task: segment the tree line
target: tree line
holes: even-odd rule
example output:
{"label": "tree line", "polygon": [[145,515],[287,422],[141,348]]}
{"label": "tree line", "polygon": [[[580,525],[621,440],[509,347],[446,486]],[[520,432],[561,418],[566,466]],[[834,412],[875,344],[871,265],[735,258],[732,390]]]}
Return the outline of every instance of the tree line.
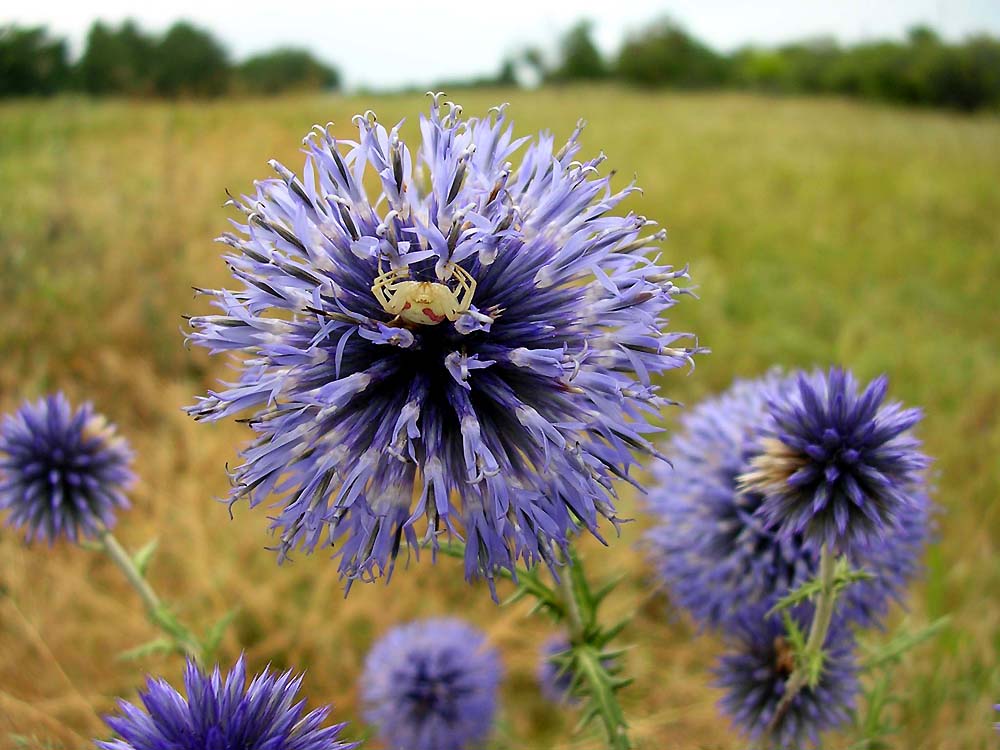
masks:
{"label": "tree line", "polygon": [[735,88],[793,94],[838,94],[907,104],[945,107],[963,110],[1000,109],[1000,40],[987,34],[974,35],[956,43],[948,43],[928,27],[915,27],[902,41],[878,40],[845,46],[830,38],[809,39],[774,47],[747,46],[727,55],[712,49],[669,19],[661,19],[628,36],[616,56],[606,59],[592,40],[592,24],[583,20],[561,37],[556,62],[547,65],[544,56],[535,48],[524,53],[523,60],[548,82],[617,79],[641,86],[690,89]]}
{"label": "tree line", "polygon": [[[593,40],[593,24],[582,20],[562,36],[552,57],[533,47],[504,60],[497,75],[447,82],[447,88],[518,84],[518,70],[531,69],[535,78],[547,83],[616,80],[639,86],[690,89],[729,88],[793,94],[836,94],[908,104],[945,107],[961,110],[1000,109],[1000,39],[986,34],[973,35],[959,42],[948,42],[927,27],[913,28],[903,41],[883,40],[844,45],[831,38],[815,38],[772,47],[747,46],[727,54],[715,50],[666,17],[630,34],[615,55],[604,56]],[[215,96],[233,93],[272,94],[290,90],[339,88],[340,72],[303,49],[279,48],[234,64],[223,45],[208,32],[182,20],[160,35],[146,33],[128,20],[117,27],[95,21],[89,32],[80,59],[71,62],[66,41],[52,36],[43,28],[0,27],[0,96],[49,95],[72,89],[95,95],[166,96]]]}
{"label": "tree line", "polygon": [[46,95],[67,91],[78,91],[94,95],[157,96],[167,97],[190,96],[207,97],[233,93],[270,94],[299,89],[337,89],[341,82],[337,68],[316,59],[308,50],[281,47],[234,64],[223,44],[209,32],[185,21],[175,23],[161,35],[146,33],[131,20],[116,27],[99,21],[90,26],[80,58],[71,62],[66,41],[52,36],[43,28],[0,27],[0,97]]}

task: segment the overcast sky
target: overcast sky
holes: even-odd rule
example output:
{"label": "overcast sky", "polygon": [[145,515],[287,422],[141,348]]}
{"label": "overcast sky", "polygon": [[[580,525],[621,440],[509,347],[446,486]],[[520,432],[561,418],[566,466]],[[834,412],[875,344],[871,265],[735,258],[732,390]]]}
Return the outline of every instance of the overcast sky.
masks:
{"label": "overcast sky", "polygon": [[137,3],[124,0],[34,0],[20,3],[4,2],[0,12],[0,23],[43,24],[68,39],[77,53],[90,24],[97,18],[116,23],[134,17],[146,30],[161,31],[181,17],[213,30],[237,59],[279,45],[304,46],[341,69],[348,86],[392,87],[496,72],[503,56],[530,44],[552,47],[556,38],[582,16],[594,20],[597,43],[608,53],[616,50],[624,35],[659,15],[669,14],[702,39],[719,49],[730,49],[748,42],[770,43],[828,33],[844,41],[900,35],[917,23],[929,24],[947,37],[958,38],[975,31],[989,31],[1000,36],[1000,0],[711,0],[351,0],[271,0],[265,3],[254,0],[179,0],[157,3]]}

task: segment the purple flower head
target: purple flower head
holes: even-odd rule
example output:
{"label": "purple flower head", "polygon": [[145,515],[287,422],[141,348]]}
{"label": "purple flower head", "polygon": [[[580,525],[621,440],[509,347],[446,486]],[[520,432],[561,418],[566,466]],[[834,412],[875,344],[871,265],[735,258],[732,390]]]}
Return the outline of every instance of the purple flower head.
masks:
{"label": "purple flower head", "polygon": [[[726,691],[719,705],[742,733],[754,739],[761,738],[775,714],[784,692],[786,683],[795,666],[794,654],[786,637],[784,625],[779,614],[765,618],[766,606],[748,608],[732,625],[733,649],[722,656],[715,669],[718,687]],[[801,750],[808,745],[818,746],[820,733],[847,723],[859,688],[852,635],[842,622],[835,621],[829,632],[824,646],[825,656],[820,680],[815,687],[805,686],[795,697],[774,730],[775,747],[790,750]],[[792,616],[803,631],[808,630],[808,608],[798,608]]]}
{"label": "purple flower head", "polygon": [[28,540],[45,539],[51,544],[62,536],[72,541],[95,535],[102,526],[109,527],[115,523],[115,511],[130,506],[124,492],[135,479],[131,469],[132,453],[125,439],[118,435],[114,427],[88,403],[74,410],[61,392],[35,401],[23,403],[15,413],[5,416],[0,427],[0,509],[9,511],[8,524],[23,529]]}
{"label": "purple flower head", "polygon": [[305,701],[297,699],[302,679],[289,671],[279,675],[266,670],[246,684],[245,662],[242,656],[224,678],[217,667],[211,674],[203,672],[192,662],[188,663],[184,678],[186,698],[162,679],[148,678],[145,692],[139,693],[144,709],[124,701],[119,702],[121,715],[106,718],[107,725],[120,737],[109,741],[97,741],[96,745],[103,750],[273,750],[350,750],[359,744],[338,742],[337,738],[344,725],[321,727],[331,708],[325,707],[304,714]]}
{"label": "purple flower head", "polygon": [[[634,450],[655,454],[649,422],[668,401],[658,394],[657,375],[693,362],[687,334],[667,332],[664,315],[676,302],[687,274],[646,255],[665,235],[643,233],[652,222],[634,214],[611,213],[636,187],[614,192],[597,170],[604,157],[577,162],[579,130],[558,150],[547,132],[534,139],[515,139],[502,106],[481,119],[461,119],[461,109],[434,96],[429,116],[420,119],[422,143],[413,154],[395,127],[387,131],[371,113],[356,117],[358,141],[337,141],[322,127],[305,139],[306,162],[301,177],[273,162],[278,178],[257,182],[256,193],[233,203],[244,216],[222,240],[238,289],[205,290],[220,313],[192,318],[190,340],[213,351],[239,354],[239,379],[203,396],[189,411],[197,419],[213,420],[245,413],[255,436],[234,473],[233,501],[246,497],[253,506],[274,494],[279,554],[331,545],[346,578],[368,580],[390,573],[400,550],[453,533],[466,539],[466,577],[547,559],[578,524],[596,535],[601,517],[615,523],[613,479],[628,478]],[[364,185],[370,169],[378,179],[379,195],[370,199]]]}
{"label": "purple flower head", "polygon": [[497,651],[486,646],[483,634],[463,621],[455,619],[430,619],[395,627],[375,644],[366,659],[360,684],[368,721],[377,726],[379,734],[390,750],[469,750],[485,740],[492,728],[501,669]]}
{"label": "purple flower head", "polygon": [[795,394],[785,394],[769,403],[770,417],[762,433],[759,453],[750,461],[750,469],[741,479],[745,490],[762,494],[765,498],[757,513],[785,539],[799,533],[816,544],[826,543],[844,553],[882,541],[901,528],[905,516],[919,511],[920,501],[913,491],[921,487],[928,460],[910,430],[922,417],[920,409],[905,409],[897,402],[883,404],[888,384],[886,376],[875,379],[859,394],[855,376],[839,368],[831,368],[828,373],[799,374]]}
{"label": "purple flower head", "polygon": [[[675,602],[690,611],[699,624],[722,628],[749,605],[782,595],[818,574],[819,544],[799,532],[782,536],[758,514],[765,497],[757,491],[740,488],[739,478],[748,471],[758,449],[758,434],[768,423],[770,402],[783,402],[797,394],[797,378],[774,372],[754,381],[737,380],[724,394],[707,399],[683,415],[679,432],[674,435],[666,452],[673,465],[654,465],[655,482],[648,496],[649,509],[658,521],[645,538],[659,576]],[[916,573],[928,531],[931,503],[922,487],[910,488],[914,507],[900,518],[900,526],[880,544],[857,544],[850,553],[851,564],[874,575],[874,579],[852,584],[843,594],[842,605],[848,618],[869,625],[878,621]]]}

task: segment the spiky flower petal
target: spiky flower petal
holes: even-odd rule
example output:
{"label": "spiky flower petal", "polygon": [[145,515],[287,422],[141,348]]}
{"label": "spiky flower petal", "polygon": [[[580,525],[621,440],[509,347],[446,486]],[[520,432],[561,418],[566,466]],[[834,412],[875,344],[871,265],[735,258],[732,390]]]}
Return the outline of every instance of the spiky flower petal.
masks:
{"label": "spiky flower petal", "polygon": [[192,662],[188,663],[184,677],[186,697],[162,679],[149,678],[144,692],[140,693],[144,709],[125,701],[119,703],[121,715],[106,718],[106,722],[119,738],[95,743],[102,750],[273,750],[351,750],[359,745],[336,740],[345,724],[322,727],[331,708],[324,707],[305,714],[305,701],[298,698],[302,678],[289,671],[279,674],[267,670],[255,676],[247,686],[245,662],[242,656],[224,678],[217,667],[210,674],[202,671]]}
{"label": "spiky flower petal", "polygon": [[23,403],[15,413],[5,416],[0,427],[0,511],[9,511],[7,523],[23,530],[28,540],[44,539],[51,544],[62,536],[74,541],[96,534],[100,528],[114,525],[116,511],[130,506],[124,492],[135,479],[131,469],[132,453],[125,439],[118,435],[114,427],[88,403],[74,410],[61,392],[30,402]]}
{"label": "spiky flower petal", "polygon": [[897,402],[883,404],[889,382],[885,376],[875,379],[859,394],[857,381],[851,373],[832,367],[828,373],[799,374],[796,394],[769,403],[770,418],[762,434],[760,450],[741,479],[744,489],[764,495],[758,514],[785,539],[798,534],[816,544],[827,544],[843,553],[882,542],[901,528],[907,516],[920,511],[920,499],[913,490],[920,488],[929,460],[920,450],[920,443],[910,431],[922,417],[920,409],[905,409]]}
{"label": "spiky flower petal", "polygon": [[[418,547],[422,528],[433,546],[443,532],[465,537],[467,576],[552,559],[553,546],[564,546],[577,524],[597,535],[601,517],[616,523],[613,480],[628,477],[634,450],[653,453],[648,420],[669,401],[658,395],[655,376],[690,363],[698,347],[685,345],[688,335],[666,331],[664,315],[676,302],[687,274],[646,255],[664,235],[643,233],[652,222],[639,215],[611,213],[636,187],[614,192],[597,170],[604,157],[576,162],[579,128],[559,150],[549,134],[517,140],[501,106],[484,119],[462,119],[460,108],[433,98],[430,115],[420,120],[422,144],[414,157],[396,127],[386,131],[370,113],[356,118],[359,140],[337,141],[322,127],[305,140],[306,162],[301,178],[274,162],[278,178],[256,182],[256,194],[233,202],[245,219],[220,240],[233,251],[225,257],[240,288],[205,290],[221,313],[192,318],[190,340],[213,351],[241,354],[239,381],[210,392],[189,410],[195,418],[213,420],[245,413],[256,436],[235,472],[232,501],[248,497],[252,506],[275,494],[279,554],[331,545],[344,576],[369,580],[390,572],[401,547]],[[364,186],[370,169],[378,180],[380,195],[370,200]]]}
{"label": "spiky flower petal", "polygon": [[391,750],[464,750],[475,747],[487,737],[493,724],[501,668],[497,652],[486,645],[484,635],[463,621],[455,619],[431,619],[395,627],[376,643],[366,659],[361,684],[367,719],[377,727],[380,736]]}
{"label": "spiky flower petal", "polygon": [[[739,478],[748,471],[759,450],[759,436],[769,423],[769,404],[782,404],[798,395],[797,377],[773,372],[755,381],[737,380],[724,394],[705,400],[682,416],[680,430],[673,436],[666,451],[672,465],[658,463],[654,468],[655,481],[648,496],[648,505],[657,522],[647,535],[647,548],[661,580],[676,603],[690,611],[699,624],[722,628],[749,605],[783,595],[818,574],[819,544],[800,533],[781,535],[758,514],[765,496],[740,487]],[[878,621],[916,573],[928,532],[931,503],[922,484],[907,490],[913,501],[911,510],[900,518],[900,526],[880,543],[853,546],[850,563],[874,575],[874,579],[851,584],[840,607],[847,617],[868,625]]]}
{"label": "spiky flower petal", "polygon": [[[780,615],[765,618],[765,605],[747,609],[733,624],[731,632],[733,639],[732,650],[722,656],[716,668],[717,683],[725,692],[720,705],[739,730],[753,739],[761,739],[775,715],[789,676],[795,667],[795,658]],[[859,687],[854,652],[854,641],[849,629],[835,622],[827,637],[822,673],[815,687],[806,686],[793,698],[787,710],[774,727],[774,747],[784,750],[801,750],[808,745],[818,746],[820,733],[848,722]],[[800,629],[807,631],[809,620],[803,608],[792,615]]]}

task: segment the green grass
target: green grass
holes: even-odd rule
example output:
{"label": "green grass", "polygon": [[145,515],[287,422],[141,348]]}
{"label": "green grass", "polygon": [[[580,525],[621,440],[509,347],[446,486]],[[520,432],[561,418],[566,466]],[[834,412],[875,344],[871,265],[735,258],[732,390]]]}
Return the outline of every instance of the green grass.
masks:
{"label": "green grass", "polygon": [[[770,367],[844,363],[865,378],[887,371],[893,396],[927,409],[921,434],[935,459],[940,540],[927,557],[927,576],[893,620],[915,626],[947,613],[953,617],[947,631],[909,656],[898,673],[900,748],[945,750],[995,747],[991,704],[1000,699],[1000,565],[1000,366],[1000,121],[821,100],[771,99],[737,95],[652,95],[615,89],[475,92],[460,97],[468,114],[507,99],[520,132],[551,128],[564,139],[579,116],[586,118],[585,151],[605,150],[621,184],[635,172],[645,192],[629,206],[667,226],[670,261],[689,264],[701,298],[676,307],[674,327],[695,332],[712,351],[689,377],[679,374],[666,382],[667,393],[689,403]],[[214,499],[226,493],[224,466],[246,435],[238,426],[193,426],[179,408],[225,371],[225,364],[182,348],[181,314],[204,309],[189,287],[223,285],[227,276],[212,238],[225,229],[224,188],[245,192],[272,156],[297,167],[299,140],[313,123],[332,121],[347,136],[352,113],[372,107],[387,124],[406,115],[409,135],[426,102],[417,96],[356,100],[319,97],[199,104],[56,101],[0,104],[0,407],[60,386],[76,400],[90,398],[123,428],[137,448],[142,482],[120,534],[132,546],[159,534],[162,548],[152,568],[153,581],[199,627],[237,604],[242,610],[224,644],[226,659],[245,649],[252,663],[310,667],[305,686],[313,702],[333,701],[340,717],[356,717],[356,676],[366,647],[393,622],[440,612],[457,612],[483,625],[506,654],[503,732],[522,748],[599,747],[590,735],[569,738],[574,721],[541,703],[533,683],[534,649],[546,626],[525,620],[525,607],[496,610],[483,589],[469,591],[452,560],[398,571],[390,587],[359,586],[343,601],[332,564],[321,555],[278,569],[265,546],[266,511],[237,508],[234,522]],[[9,732],[75,747],[102,731],[97,715],[112,708],[115,695],[132,695],[145,669],[178,677],[180,660],[154,656],[136,665],[111,660],[111,655],[149,639],[150,630],[108,563],[78,548],[26,549],[11,531],[0,531],[0,747]],[[586,544],[592,569],[630,575],[608,606],[620,612],[638,608],[628,665],[637,682],[623,696],[643,748],[740,747],[716,712],[708,671],[719,644],[694,635],[654,592],[636,543],[644,525],[641,515],[608,550]]]}

